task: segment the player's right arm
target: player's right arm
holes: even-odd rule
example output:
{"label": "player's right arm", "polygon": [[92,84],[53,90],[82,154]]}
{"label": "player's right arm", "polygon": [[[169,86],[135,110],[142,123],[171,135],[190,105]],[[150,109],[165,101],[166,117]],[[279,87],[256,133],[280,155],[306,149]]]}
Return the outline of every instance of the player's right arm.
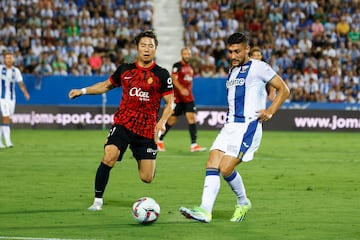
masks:
{"label": "player's right arm", "polygon": [[178,89],[181,94],[181,95],[186,96],[190,95],[189,94],[188,90],[181,85],[178,79],[178,71],[177,73],[178,69],[175,73],[174,71],[174,69],[172,73],[172,77],[173,83],[175,88]]}
{"label": "player's right arm", "polygon": [[111,83],[110,79],[104,80],[106,81],[96,83],[93,85],[80,89],[71,89],[68,95],[70,99],[74,99],[75,98],[86,94],[89,95],[95,95],[104,93],[114,88],[113,84]]}

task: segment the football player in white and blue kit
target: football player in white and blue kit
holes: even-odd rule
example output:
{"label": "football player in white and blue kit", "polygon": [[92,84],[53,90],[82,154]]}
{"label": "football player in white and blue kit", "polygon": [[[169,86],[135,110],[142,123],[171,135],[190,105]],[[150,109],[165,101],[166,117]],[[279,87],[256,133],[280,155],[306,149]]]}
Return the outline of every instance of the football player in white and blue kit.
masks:
{"label": "football player in white and blue kit", "polygon": [[[11,116],[14,114],[16,101],[15,86],[17,82],[26,99],[29,100],[30,98],[29,94],[23,82],[23,78],[20,71],[17,67],[13,66],[14,60],[14,55],[10,52],[5,52],[4,57],[4,65],[0,64],[0,71],[1,76],[0,81],[0,112],[2,116],[2,122],[0,126],[0,149],[8,147],[13,147],[10,135],[10,126]],[[2,140],[3,136],[5,141],[5,146],[2,141]]]}
{"label": "football player in white and blue kit", "polygon": [[[228,56],[232,66],[229,72],[226,84],[228,105],[227,120],[220,132],[213,143],[206,166],[206,174],[204,182],[201,205],[192,209],[181,207],[180,211],[185,217],[199,221],[209,223],[212,218],[212,210],[218,193],[220,189],[220,175],[227,182],[234,193],[237,199],[235,211],[230,221],[235,222],[239,222],[243,220],[246,214],[252,205],[250,201],[247,197],[242,178],[235,167],[242,162],[247,162],[252,160],[255,152],[259,147],[262,136],[262,122],[270,120],[289,95],[289,89],[279,75],[265,62],[249,58],[250,47],[248,38],[242,33],[234,33],[227,39],[227,46]],[[270,106],[266,109],[266,101],[267,95],[265,86],[268,83],[277,90],[277,94]]]}

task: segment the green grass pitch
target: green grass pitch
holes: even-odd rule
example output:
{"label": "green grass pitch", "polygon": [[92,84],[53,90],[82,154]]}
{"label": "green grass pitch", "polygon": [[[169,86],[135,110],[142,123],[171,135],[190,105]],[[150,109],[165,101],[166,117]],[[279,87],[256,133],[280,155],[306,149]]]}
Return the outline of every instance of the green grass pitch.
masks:
{"label": "green grass pitch", "polygon": [[[222,180],[221,189],[214,207],[213,220],[210,224],[199,223],[183,218],[178,211],[180,206],[191,207],[200,203],[204,174],[204,168],[208,153],[189,153],[189,135],[188,131],[172,130],[165,139],[167,151],[158,153],[156,178],[152,184],[143,184],[138,177],[136,163],[129,150],[122,161],[112,170],[110,180],[104,198],[104,210],[99,212],[91,212],[86,209],[93,201],[94,175],[102,156],[102,146],[108,132],[99,130],[36,130],[12,129],[12,139],[16,147],[0,151],[0,239],[146,239],[202,240],[253,239],[271,240],[276,239],[338,239],[360,239],[359,175],[360,163],[360,133],[264,132],[262,144],[253,161],[241,165],[237,168],[241,174],[253,206],[243,223],[230,223],[229,219],[234,209],[235,199],[227,184]],[[161,214],[157,222],[149,227],[136,224],[131,215],[131,206],[136,199],[143,196],[149,196],[155,198],[161,206]],[[218,131],[198,131],[199,143],[209,148]]]}

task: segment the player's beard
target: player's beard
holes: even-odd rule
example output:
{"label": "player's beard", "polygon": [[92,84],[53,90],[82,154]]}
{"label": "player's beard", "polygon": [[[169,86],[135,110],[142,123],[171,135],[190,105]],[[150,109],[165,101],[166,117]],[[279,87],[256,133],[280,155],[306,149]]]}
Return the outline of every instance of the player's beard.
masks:
{"label": "player's beard", "polygon": [[246,63],[247,61],[247,60],[246,56],[244,56],[241,58],[231,59],[231,64],[233,67],[237,67]]}
{"label": "player's beard", "polygon": [[184,58],[182,59],[185,64],[189,64],[190,60],[190,58]]}

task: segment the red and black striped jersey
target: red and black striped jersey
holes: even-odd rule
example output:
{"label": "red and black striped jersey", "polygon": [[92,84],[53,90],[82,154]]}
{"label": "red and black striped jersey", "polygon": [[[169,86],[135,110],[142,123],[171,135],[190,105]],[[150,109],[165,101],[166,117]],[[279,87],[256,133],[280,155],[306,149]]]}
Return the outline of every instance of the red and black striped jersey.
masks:
{"label": "red and black striped jersey", "polygon": [[114,115],[114,124],[118,124],[122,125],[134,133],[147,138],[154,138],[154,130],[157,120],[158,113],[160,106],[162,97],[173,93],[173,86],[171,78],[168,71],[155,63],[147,68],[142,68],[136,63],[132,63],[130,64],[121,64],[110,78],[111,83],[116,87],[122,87],[122,95],[119,108]]}
{"label": "red and black striped jersey", "polygon": [[175,63],[172,68],[172,75],[177,75],[179,84],[188,90],[189,94],[189,95],[186,96],[182,95],[180,91],[175,87],[174,89],[175,99],[175,103],[187,103],[192,102],[194,101],[194,97],[192,91],[192,86],[193,82],[194,72],[192,68],[189,64],[187,64],[182,61]]}

